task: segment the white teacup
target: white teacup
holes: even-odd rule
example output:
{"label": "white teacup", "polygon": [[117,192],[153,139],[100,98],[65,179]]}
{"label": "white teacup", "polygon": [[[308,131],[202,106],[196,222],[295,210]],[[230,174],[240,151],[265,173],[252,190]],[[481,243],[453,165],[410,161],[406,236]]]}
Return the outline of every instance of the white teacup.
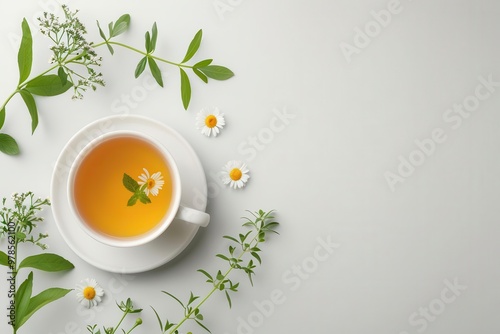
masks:
{"label": "white teacup", "polygon": [[[208,226],[210,217],[207,213],[181,205],[181,181],[178,168],[172,156],[166,148],[153,138],[135,131],[114,131],[101,136],[90,142],[77,156],[69,172],[68,185],[69,204],[83,230],[94,239],[104,244],[119,247],[133,247],[147,243],[162,235],[175,218],[202,227]],[[144,193],[139,196],[135,192]]]}

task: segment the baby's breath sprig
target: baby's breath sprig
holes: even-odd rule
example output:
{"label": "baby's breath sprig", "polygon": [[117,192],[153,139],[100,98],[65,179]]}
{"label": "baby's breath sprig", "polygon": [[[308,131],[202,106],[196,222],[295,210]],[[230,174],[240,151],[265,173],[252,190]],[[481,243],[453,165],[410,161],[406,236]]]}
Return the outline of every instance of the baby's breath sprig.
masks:
{"label": "baby's breath sprig", "polygon": [[253,286],[253,277],[257,262],[261,265],[261,260],[259,244],[265,241],[269,233],[278,233],[276,229],[279,223],[274,220],[273,211],[264,212],[262,209],[256,212],[249,212],[252,216],[252,218],[245,217],[246,222],[242,225],[252,229],[245,233],[240,233],[237,237],[227,236],[222,237],[234,243],[228,247],[228,254],[217,254],[216,256],[226,262],[228,267],[225,271],[219,270],[214,274],[202,269],[197,270],[207,278],[206,282],[212,286],[211,290],[202,298],[190,292],[188,300],[184,303],[177,297],[166,291],[161,291],[175,300],[184,309],[184,318],[177,323],[173,323],[168,320],[162,321],[156,309],[153,309],[158,321],[162,334],[179,334],[179,328],[186,322],[191,320],[195,322],[206,331],[211,332],[203,323],[204,317],[200,311],[201,307],[212,295],[215,291],[223,291],[230,307],[232,307],[232,302],[230,294],[238,291],[239,283],[234,283],[229,277],[233,270],[240,270],[246,273]]}
{"label": "baby's breath sprig", "polygon": [[[96,91],[97,85],[104,86],[105,84],[102,78],[102,74],[97,72],[95,68],[101,66],[102,58],[98,56],[93,47],[85,38],[87,31],[85,26],[77,17],[78,10],[72,12],[66,5],[63,5],[64,21],[60,22],[59,17],[45,12],[41,18],[38,18],[40,26],[41,33],[49,38],[55,44],[49,48],[53,53],[49,61],[50,64],[55,64],[58,68],[57,74],[63,86],[74,87],[73,99],[83,99],[83,94],[89,87]],[[86,69],[82,72],[76,69],[82,67]]]}

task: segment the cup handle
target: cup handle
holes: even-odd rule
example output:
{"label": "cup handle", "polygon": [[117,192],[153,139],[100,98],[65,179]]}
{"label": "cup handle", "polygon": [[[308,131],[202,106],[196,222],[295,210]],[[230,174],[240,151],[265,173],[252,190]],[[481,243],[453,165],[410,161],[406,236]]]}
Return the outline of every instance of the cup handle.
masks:
{"label": "cup handle", "polygon": [[210,215],[205,212],[194,209],[180,205],[176,214],[175,218],[183,221],[203,227],[206,227],[209,223],[210,219]]}

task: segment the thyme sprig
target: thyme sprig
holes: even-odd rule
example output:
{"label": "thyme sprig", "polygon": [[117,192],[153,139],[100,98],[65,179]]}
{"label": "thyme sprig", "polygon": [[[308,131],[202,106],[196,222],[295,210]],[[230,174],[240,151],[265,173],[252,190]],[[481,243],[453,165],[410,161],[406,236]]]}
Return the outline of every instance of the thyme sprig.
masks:
{"label": "thyme sprig", "polygon": [[260,210],[256,212],[249,212],[252,217],[244,217],[245,223],[242,225],[251,229],[245,233],[240,233],[237,237],[227,236],[222,237],[232,242],[228,247],[228,252],[225,254],[217,254],[216,257],[223,260],[227,264],[227,269],[223,270],[219,270],[214,274],[210,274],[207,270],[201,269],[197,270],[206,277],[206,282],[210,284],[211,288],[207,294],[203,297],[196,295],[191,291],[187,301],[183,303],[181,299],[166,291],[161,291],[165,294],[176,301],[184,311],[184,317],[177,323],[170,322],[168,319],[162,320],[155,308],[152,308],[157,318],[162,334],[179,334],[179,330],[182,325],[189,321],[193,321],[205,330],[211,332],[203,322],[204,317],[201,311],[202,305],[217,291],[224,292],[226,298],[229,306],[232,307],[232,303],[231,294],[238,291],[240,282],[233,282],[229,275],[235,270],[240,270],[246,273],[252,286],[255,273],[254,269],[262,262],[259,245],[265,241],[269,233],[278,233],[276,229],[279,223],[274,220],[273,211],[267,211]]}
{"label": "thyme sprig", "polygon": [[[121,302],[117,305],[120,310],[123,314],[116,326],[112,327],[102,327],[104,334],[115,334],[121,328],[123,334],[130,334],[132,331],[143,323],[142,319],[139,317],[136,318],[135,322],[131,328],[127,331],[126,331],[120,327],[127,316],[131,314],[135,314],[140,313],[143,309],[136,309],[133,305],[132,301],[129,297],[125,302]],[[101,329],[99,329],[97,324],[91,326],[87,326],[87,331],[92,334],[101,334]]]}

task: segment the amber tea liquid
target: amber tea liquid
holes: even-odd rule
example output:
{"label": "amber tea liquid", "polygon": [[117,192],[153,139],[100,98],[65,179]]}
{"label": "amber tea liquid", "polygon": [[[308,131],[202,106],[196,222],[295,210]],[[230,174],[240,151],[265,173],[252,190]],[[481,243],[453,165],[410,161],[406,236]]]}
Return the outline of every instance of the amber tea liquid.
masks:
{"label": "amber tea liquid", "polygon": [[[133,136],[114,137],[100,143],[92,149],[82,161],[75,174],[74,185],[74,199],[76,208],[82,219],[94,230],[99,233],[114,237],[137,237],[156,227],[166,213],[172,200],[172,182],[167,163],[158,149],[147,141]],[[133,206],[127,206],[127,202],[133,193],[126,189],[122,182],[124,172],[137,181],[141,181],[137,178],[143,173],[143,168],[147,169],[151,175],[160,171],[164,181],[163,186],[156,197],[149,193],[151,204],[145,204],[138,202]]]}

